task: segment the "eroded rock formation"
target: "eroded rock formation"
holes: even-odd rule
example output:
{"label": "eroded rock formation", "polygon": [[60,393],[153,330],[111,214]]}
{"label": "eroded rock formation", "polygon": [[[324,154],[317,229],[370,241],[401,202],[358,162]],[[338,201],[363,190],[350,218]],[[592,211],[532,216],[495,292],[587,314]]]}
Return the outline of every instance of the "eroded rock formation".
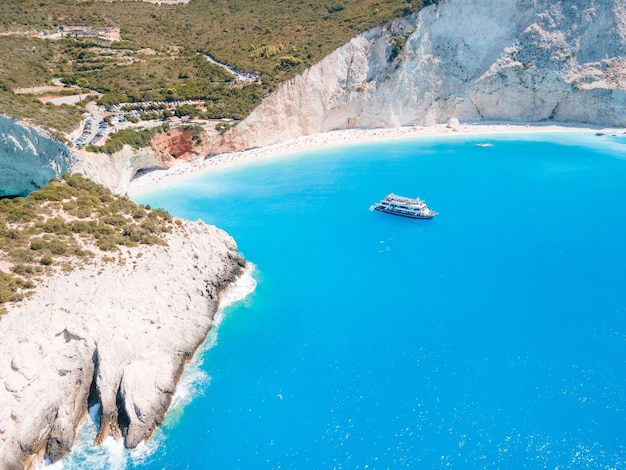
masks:
{"label": "eroded rock formation", "polygon": [[152,140],[152,145],[163,161],[167,164],[171,164],[173,160],[188,160],[200,157],[204,159],[208,150],[206,132],[199,133],[195,130],[191,129],[171,129],[168,133],[156,135]]}
{"label": "eroded rock formation", "polygon": [[197,159],[204,159],[208,152],[208,135],[204,132],[198,132],[192,129],[172,129],[168,133],[158,134],[152,139],[151,147],[135,150],[126,145],[122,150],[111,155],[103,153],[93,153],[80,150],[74,151],[77,157],[72,166],[72,171],[79,172],[96,182],[109,188],[117,194],[126,194],[130,182],[139,172],[166,169],[181,161],[188,162]]}
{"label": "eroded rock formation", "polygon": [[609,126],[626,126],[626,6],[621,0],[442,0],[413,16],[403,18],[390,25],[373,29],[355,38],[297,77],[282,85],[245,119],[212,147],[212,153],[269,145],[297,137],[336,129],[393,127],[445,123],[451,117],[467,122],[486,120],[575,122]]}
{"label": "eroded rock formation", "polygon": [[71,151],[64,145],[13,119],[0,115],[0,196],[22,196],[42,187],[53,178],[59,178],[65,171],[79,172],[96,182],[109,188],[117,194],[125,194],[132,179],[138,172],[169,168],[177,162],[204,158],[208,152],[208,134],[192,129],[173,129],[167,133],[155,135],[151,147],[135,150],[128,146],[110,156],[104,153],[91,153],[78,148]]}
{"label": "eroded rock formation", "polygon": [[158,156],[154,150],[149,147],[137,150],[133,149],[129,146],[125,146],[122,150],[111,155],[104,153],[93,153],[78,149],[74,151],[76,159],[72,167],[72,172],[78,172],[99,184],[107,187],[117,194],[126,194],[130,182],[137,173],[143,170],[164,169],[169,168]]}
{"label": "eroded rock formation", "polygon": [[241,273],[244,263],[233,240],[221,230],[203,223],[180,221],[179,231],[168,236],[168,246],[141,246],[124,250],[107,263],[86,264],[68,273],[61,272],[45,281],[33,296],[14,307],[0,320],[0,469],[32,468],[45,455],[54,461],[66,454],[74,442],[77,425],[85,417],[89,400],[101,402],[101,426],[98,439],[123,436],[127,447],[133,447],[151,435],[156,426],[162,422],[183,367],[206,337],[218,304],[220,291]]}
{"label": "eroded rock formation", "polygon": [[208,152],[208,135],[204,132],[198,132],[192,129],[172,129],[168,133],[158,134],[153,138],[151,147],[135,150],[126,145],[120,152],[109,155],[102,153],[93,153],[78,149],[74,151],[77,157],[72,166],[72,171],[82,173],[90,179],[109,188],[117,194],[125,194],[132,179],[141,171],[162,170],[169,168],[181,161],[188,162],[197,159],[204,159]]}

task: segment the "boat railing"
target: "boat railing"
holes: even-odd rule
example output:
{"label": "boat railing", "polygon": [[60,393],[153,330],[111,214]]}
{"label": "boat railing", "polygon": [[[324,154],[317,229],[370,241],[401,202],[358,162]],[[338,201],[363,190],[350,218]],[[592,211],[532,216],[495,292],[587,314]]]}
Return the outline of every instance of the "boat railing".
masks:
{"label": "boat railing", "polygon": [[389,194],[385,199],[386,201],[391,202],[395,202],[408,205],[420,206],[424,204],[426,203],[421,199],[419,198],[410,198],[399,196],[393,195],[395,194]]}

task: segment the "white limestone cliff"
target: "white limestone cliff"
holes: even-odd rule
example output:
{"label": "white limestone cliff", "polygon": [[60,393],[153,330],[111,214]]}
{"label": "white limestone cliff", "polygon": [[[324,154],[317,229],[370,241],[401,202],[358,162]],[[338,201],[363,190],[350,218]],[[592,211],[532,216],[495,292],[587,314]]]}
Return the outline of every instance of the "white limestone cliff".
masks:
{"label": "white limestone cliff", "polygon": [[[234,129],[225,134],[212,148],[213,153],[270,145],[305,135],[346,128],[389,128],[411,125],[434,125],[455,118],[465,122],[492,121],[538,122],[545,121],[584,123],[607,126],[626,126],[626,6],[622,0],[442,0],[414,15],[400,19],[390,25],[371,29],[355,38],[300,75],[282,85]],[[392,56],[393,45],[405,43],[397,57]]]}
{"label": "white limestone cliff", "polygon": [[[48,183],[53,178],[60,178],[64,172],[80,173],[97,183],[105,186],[118,195],[125,195],[133,178],[140,172],[158,169],[164,170],[176,165],[181,161],[185,163],[201,161],[206,154],[208,146],[195,144],[190,136],[179,136],[186,131],[172,131],[171,134],[179,133],[178,138],[163,135],[156,139],[161,147],[133,149],[127,144],[119,151],[112,154],[89,152],[81,148],[70,149],[63,144],[46,136],[45,132],[11,118],[0,115],[0,196],[24,196]],[[173,140],[172,147],[166,147]],[[171,155],[167,151],[176,153]]]}
{"label": "white limestone cliff", "polygon": [[197,132],[193,130],[173,129],[166,133],[158,134],[153,137],[151,146],[136,150],[127,145],[121,150],[112,154],[88,152],[80,148],[73,150],[76,158],[72,166],[72,171],[81,173],[90,179],[107,187],[117,194],[127,194],[130,183],[138,173],[155,170],[165,170],[172,167],[189,163],[195,164],[202,161],[208,152],[208,146],[206,142],[210,137],[206,132],[202,136],[202,145],[192,139]]}
{"label": "white limestone cliff", "polygon": [[53,178],[60,178],[65,171],[81,173],[94,181],[107,187],[117,194],[125,194],[132,179],[138,171],[149,169],[164,169],[168,167],[152,148],[134,150],[127,146],[113,155],[102,153],[92,153],[79,149],[70,150],[67,146],[48,137],[38,130],[14,119],[0,115],[0,196],[23,196],[44,186]]}
{"label": "white limestone cliff", "polygon": [[12,307],[0,321],[0,467],[4,470],[32,468],[46,456],[55,461],[68,452],[74,442],[77,425],[86,415],[89,400],[101,402],[101,426],[98,439],[123,436],[127,447],[134,447],[151,435],[156,426],[162,422],[183,367],[206,337],[218,304],[220,291],[240,275],[244,264],[232,239],[220,229],[197,222],[180,221],[179,229],[167,238],[168,246],[141,246],[130,249],[126,248],[107,263],[86,264],[68,273],[61,273],[45,280],[33,296]]}
{"label": "white limestone cliff", "polygon": [[140,170],[167,169],[168,165],[164,164],[153,149],[149,147],[136,150],[125,144],[122,150],[111,155],[104,153],[94,153],[79,149],[74,150],[76,158],[70,171],[80,173],[97,183],[111,189],[115,194],[122,195],[126,194],[131,181]]}

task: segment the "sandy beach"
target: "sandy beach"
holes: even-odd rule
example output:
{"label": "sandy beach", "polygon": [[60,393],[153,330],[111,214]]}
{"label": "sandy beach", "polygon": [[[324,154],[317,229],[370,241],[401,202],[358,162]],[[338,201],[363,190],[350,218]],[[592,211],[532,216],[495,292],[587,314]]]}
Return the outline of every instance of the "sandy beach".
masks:
{"label": "sandy beach", "polygon": [[558,124],[518,123],[481,123],[479,124],[441,124],[433,126],[411,126],[389,129],[350,129],[305,136],[283,143],[241,151],[225,153],[210,157],[201,161],[181,162],[166,170],[155,170],[131,181],[128,191],[130,197],[153,190],[158,186],[173,183],[186,177],[229,167],[315,150],[341,146],[427,136],[497,134],[533,132],[589,132],[611,134],[623,134],[625,129],[595,127],[588,125]]}

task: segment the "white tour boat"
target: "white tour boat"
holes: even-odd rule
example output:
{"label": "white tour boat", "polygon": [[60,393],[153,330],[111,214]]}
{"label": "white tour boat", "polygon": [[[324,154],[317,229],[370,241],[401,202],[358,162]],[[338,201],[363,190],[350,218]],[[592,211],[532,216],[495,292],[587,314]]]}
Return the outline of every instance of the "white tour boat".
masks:
{"label": "white tour boat", "polygon": [[392,193],[376,204],[372,205],[370,209],[411,218],[420,219],[431,219],[437,215],[438,213],[428,208],[423,200],[419,198],[409,198],[395,195]]}

